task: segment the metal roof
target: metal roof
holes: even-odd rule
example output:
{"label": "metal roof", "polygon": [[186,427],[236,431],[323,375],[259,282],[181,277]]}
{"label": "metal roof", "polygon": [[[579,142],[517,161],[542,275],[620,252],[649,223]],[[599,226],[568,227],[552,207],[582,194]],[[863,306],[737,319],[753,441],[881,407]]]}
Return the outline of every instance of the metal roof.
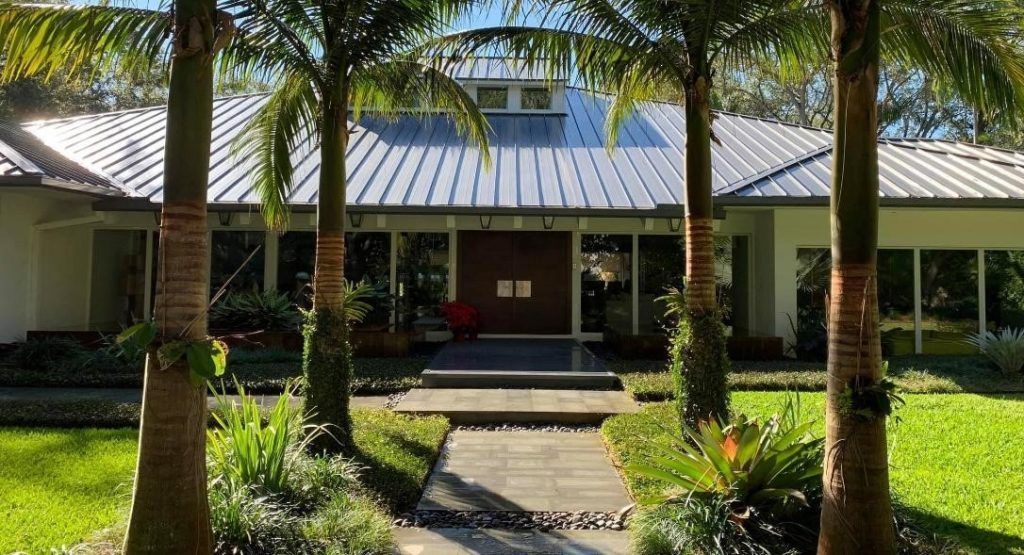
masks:
{"label": "metal roof", "polygon": [[[679,104],[647,102],[620,130],[618,146],[609,152],[603,132],[610,98],[570,87],[566,89],[566,114],[490,114],[492,167],[484,168],[478,148],[458,135],[452,122],[441,114],[418,119],[410,115],[393,122],[369,116],[359,121],[349,147],[349,203],[359,209],[428,210],[651,210],[683,204],[684,111]],[[831,131],[718,112],[713,126],[720,144],[713,145],[713,187],[722,202],[768,205],[828,197],[832,138]],[[881,139],[879,155],[883,197],[910,199],[1024,199],[1024,154],[943,141]],[[105,176],[129,196],[159,202],[163,193],[162,169],[165,110],[159,107],[30,123],[24,127],[61,154]],[[209,203],[224,205],[251,205],[260,202],[249,182],[256,163],[231,156],[231,142],[266,100],[266,95],[247,95],[215,100]],[[294,186],[288,201],[297,207],[313,205],[317,200],[319,153],[308,143],[293,154]]]}
{"label": "metal roof", "polygon": [[[880,196],[884,199],[1024,199],[1024,154],[986,146],[929,139],[894,139],[884,138],[879,141]],[[829,148],[736,189],[732,194],[743,197],[825,197],[829,195],[833,151]]]}
{"label": "metal roof", "polygon": [[[603,132],[609,100],[571,87],[566,91],[566,115],[490,115],[492,167],[484,168],[479,149],[458,135],[452,122],[440,115],[423,118],[408,116],[393,122],[368,116],[359,122],[349,148],[349,201],[356,206],[523,208],[645,209],[682,204],[684,114],[680,105],[650,102],[620,129],[618,146],[609,153]],[[162,165],[165,116],[162,107],[26,124],[27,129],[68,156],[104,172],[137,196],[160,202],[162,196]],[[789,165],[831,143],[830,132],[723,113],[714,124],[722,145],[715,145],[714,182],[718,190]],[[255,204],[259,199],[248,183],[255,163],[236,159],[229,153],[232,140],[266,99],[266,95],[250,95],[215,100],[209,202]],[[294,154],[294,188],[288,200],[295,205],[316,203],[319,153],[307,145]]]}
{"label": "metal roof", "polygon": [[[453,62],[444,70],[456,79],[462,81],[543,81],[548,80],[543,68],[529,66],[520,60],[510,58],[480,57],[475,57]],[[550,79],[556,81],[565,81],[566,76],[559,74]]]}
{"label": "metal roof", "polygon": [[93,172],[70,160],[46,145],[35,136],[14,124],[0,122],[0,185],[42,184],[56,186],[64,184],[70,189],[105,194],[122,194],[121,190],[104,177]]}

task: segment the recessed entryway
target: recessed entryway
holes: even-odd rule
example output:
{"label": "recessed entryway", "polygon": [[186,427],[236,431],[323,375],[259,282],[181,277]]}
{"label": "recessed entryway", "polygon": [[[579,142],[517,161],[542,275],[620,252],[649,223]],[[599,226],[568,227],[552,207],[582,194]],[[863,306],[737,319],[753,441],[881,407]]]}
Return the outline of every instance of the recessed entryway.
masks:
{"label": "recessed entryway", "polygon": [[477,308],[480,314],[479,332],[485,334],[500,334],[563,335],[571,333],[571,236],[569,232],[500,231],[463,231],[459,233],[458,299]]}

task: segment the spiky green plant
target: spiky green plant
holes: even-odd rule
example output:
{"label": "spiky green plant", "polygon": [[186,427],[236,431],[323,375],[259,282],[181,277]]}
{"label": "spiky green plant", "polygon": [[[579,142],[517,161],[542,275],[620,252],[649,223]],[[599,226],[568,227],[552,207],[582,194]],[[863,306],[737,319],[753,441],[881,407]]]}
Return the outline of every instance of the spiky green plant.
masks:
{"label": "spiky green plant", "polygon": [[[346,153],[354,121],[367,111],[384,118],[442,113],[454,120],[457,129],[485,148],[481,153],[487,161],[487,121],[461,86],[445,73],[423,62],[414,52],[414,47],[451,23],[475,2],[468,0],[419,1],[401,0],[368,0],[340,3],[321,3],[304,0],[227,0],[226,7],[235,14],[239,33],[227,51],[221,67],[228,74],[256,75],[274,82],[273,92],[249,121],[234,146],[237,156],[257,161],[251,181],[262,200],[262,213],[271,226],[282,229],[288,222],[287,202],[293,183],[293,156],[304,149],[317,149],[320,157],[316,255],[313,289],[313,307],[305,328],[304,368],[307,406],[320,422],[336,425],[341,439],[350,437],[348,407],[352,371],[345,310],[344,239],[346,216]],[[319,447],[333,451],[348,448],[328,441]]]}
{"label": "spiky green plant", "polygon": [[697,429],[685,428],[683,436],[672,434],[672,442],[649,442],[655,453],[648,462],[629,465],[626,469],[661,481],[671,488],[668,494],[640,501],[645,504],[683,501],[693,497],[726,499],[736,515],[745,515],[752,509],[765,513],[784,511],[796,505],[807,506],[809,497],[820,491],[823,439],[814,437],[811,433],[814,422],[800,422],[795,415],[795,405],[789,402],[783,412],[762,422],[739,415],[732,423],[702,422]]}
{"label": "spiky green plant", "polygon": [[1024,328],[1016,329],[1007,327],[997,332],[988,331],[978,334],[971,334],[966,341],[977,348],[987,357],[1004,373],[1008,375],[1017,375],[1024,367]]}
{"label": "spiky green plant", "polygon": [[291,475],[308,445],[322,435],[329,435],[329,431],[321,426],[306,424],[307,416],[293,401],[297,387],[295,383],[286,384],[284,391],[264,415],[260,401],[245,392],[244,386],[235,380],[238,399],[229,398],[211,387],[219,406],[212,412],[216,425],[208,431],[209,455],[213,469],[228,481],[252,488],[266,494],[280,494],[287,490]]}

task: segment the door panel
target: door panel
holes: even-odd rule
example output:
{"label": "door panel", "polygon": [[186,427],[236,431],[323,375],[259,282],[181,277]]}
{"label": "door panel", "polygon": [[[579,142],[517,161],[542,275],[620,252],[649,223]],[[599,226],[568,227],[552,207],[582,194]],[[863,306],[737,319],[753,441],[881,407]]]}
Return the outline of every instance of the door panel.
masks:
{"label": "door panel", "polygon": [[570,235],[564,232],[532,232],[464,231],[460,233],[459,245],[458,298],[477,307],[481,315],[480,333],[505,334],[570,334],[571,321],[570,272]]}
{"label": "door panel", "polygon": [[521,287],[517,287],[515,302],[513,308],[514,333],[549,334],[560,334],[569,333],[570,292],[569,287],[569,242],[567,233],[539,232],[522,232],[516,234],[514,258],[515,264],[515,280],[529,283],[528,296],[519,294]]}
{"label": "door panel", "polygon": [[480,333],[511,333],[514,296],[512,294],[513,288],[509,287],[509,293],[506,297],[503,291],[499,297],[499,282],[507,282],[511,284],[514,279],[511,259],[514,246],[514,238],[510,232],[483,232],[461,232],[458,246],[459,258],[458,299],[474,306],[480,311]]}

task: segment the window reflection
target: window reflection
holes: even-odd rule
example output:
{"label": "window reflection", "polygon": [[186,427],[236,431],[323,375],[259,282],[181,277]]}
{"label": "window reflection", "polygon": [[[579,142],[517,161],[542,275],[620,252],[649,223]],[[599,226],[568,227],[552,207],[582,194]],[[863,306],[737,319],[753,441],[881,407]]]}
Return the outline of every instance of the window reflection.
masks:
{"label": "window reflection", "polygon": [[581,236],[581,331],[601,333],[607,328],[620,333],[628,334],[632,332],[631,260],[632,248],[632,235],[608,235],[586,234]]}
{"label": "window reflection", "polygon": [[921,260],[921,278],[922,352],[926,354],[965,354],[974,352],[974,348],[963,342],[967,335],[978,331],[979,304],[978,299],[978,261],[977,252],[973,250],[922,250],[920,254]]}
{"label": "window reflection", "polygon": [[[227,283],[229,291],[262,291],[264,283],[264,267],[265,253],[263,248],[265,233],[261,231],[219,231],[212,231],[210,276],[211,296]],[[256,251],[251,260],[245,261]],[[237,271],[237,275],[230,277]]]}
{"label": "window reflection", "polygon": [[994,331],[1009,328],[1024,328],[1024,251],[986,251],[985,257],[986,321],[987,330]]}
{"label": "window reflection", "polygon": [[445,233],[403,233],[399,235],[398,248],[397,291],[397,318],[398,328],[404,330],[429,330],[439,328],[443,321],[440,316],[439,307],[448,297],[449,265],[449,235]]}

